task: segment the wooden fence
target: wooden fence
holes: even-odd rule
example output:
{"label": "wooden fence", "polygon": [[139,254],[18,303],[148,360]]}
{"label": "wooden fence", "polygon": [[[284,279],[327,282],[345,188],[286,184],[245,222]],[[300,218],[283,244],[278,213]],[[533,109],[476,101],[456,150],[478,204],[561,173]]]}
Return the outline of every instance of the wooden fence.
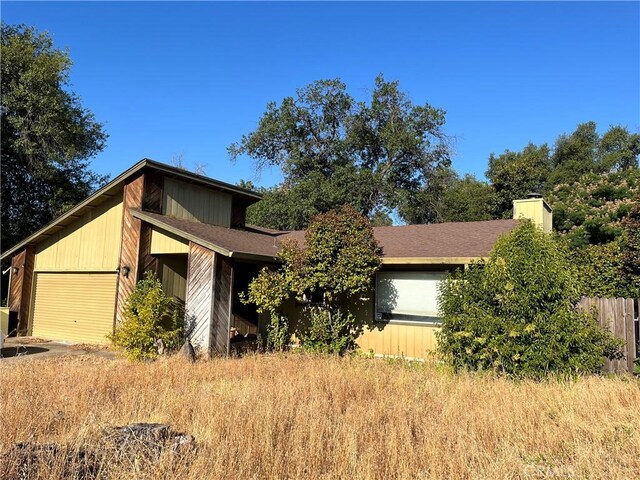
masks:
{"label": "wooden fence", "polygon": [[577,306],[584,311],[596,309],[600,325],[609,330],[618,338],[625,342],[624,357],[618,360],[606,360],[605,371],[614,373],[633,372],[635,367],[634,362],[638,356],[638,312],[640,305],[638,299],[612,298],[597,298],[583,297]]}

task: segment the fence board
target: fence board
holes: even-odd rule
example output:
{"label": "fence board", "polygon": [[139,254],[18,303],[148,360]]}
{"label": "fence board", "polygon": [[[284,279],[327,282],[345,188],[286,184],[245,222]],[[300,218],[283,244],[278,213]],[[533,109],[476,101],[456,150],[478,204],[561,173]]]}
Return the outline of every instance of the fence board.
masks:
{"label": "fence board", "polygon": [[637,357],[636,343],[637,343],[634,320],[634,305],[638,301],[634,299],[583,297],[577,306],[583,311],[590,311],[594,308],[597,312],[597,318],[600,325],[611,332],[617,338],[621,339],[625,342],[624,351],[624,358],[617,360],[612,360],[606,359],[605,366],[605,371],[617,373],[628,372],[633,372],[635,367],[634,361]]}

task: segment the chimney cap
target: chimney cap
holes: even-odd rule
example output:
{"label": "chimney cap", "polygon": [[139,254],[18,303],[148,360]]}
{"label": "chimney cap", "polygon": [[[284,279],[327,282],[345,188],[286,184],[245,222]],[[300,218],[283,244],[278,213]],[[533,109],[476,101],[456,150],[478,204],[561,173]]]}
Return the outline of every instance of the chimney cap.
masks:
{"label": "chimney cap", "polygon": [[526,195],[526,198],[531,199],[538,199],[543,198],[543,195],[541,193],[537,192],[531,192]]}

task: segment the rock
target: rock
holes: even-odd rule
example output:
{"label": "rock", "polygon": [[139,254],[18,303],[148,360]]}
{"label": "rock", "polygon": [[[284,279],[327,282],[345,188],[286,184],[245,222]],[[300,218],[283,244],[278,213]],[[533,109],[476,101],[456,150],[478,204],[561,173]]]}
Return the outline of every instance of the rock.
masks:
{"label": "rock", "polygon": [[20,480],[26,480],[38,477],[43,471],[60,478],[79,480],[92,480],[97,479],[100,468],[100,462],[94,452],[81,447],[72,447],[53,443],[39,444],[25,442],[15,444],[12,448],[2,454],[0,458],[0,477]]}
{"label": "rock", "polygon": [[118,427],[112,427],[106,430],[102,441],[106,443],[105,447],[115,450],[119,455],[134,456],[139,459],[143,459],[153,461],[158,460],[161,454],[166,451],[174,455],[180,455],[192,451],[195,447],[195,438],[191,435],[172,431],[168,425],[153,423],[137,423]]}
{"label": "rock", "polygon": [[192,345],[188,339],[181,348],[180,351],[180,355],[181,355],[186,359],[191,362],[195,362],[196,358],[195,351]]}
{"label": "rock", "polygon": [[110,478],[109,471],[113,467],[117,473],[122,466],[127,468],[133,465],[141,469],[153,468],[163,456],[169,454],[172,458],[171,463],[179,466],[191,461],[191,454],[197,450],[194,436],[173,431],[168,425],[152,423],[136,423],[123,426],[106,428],[96,441],[81,447],[71,445],[54,443],[38,444],[28,442],[16,444],[8,450],[0,453],[0,478],[22,480],[41,478],[44,472],[51,477],[78,480],[95,480]]}

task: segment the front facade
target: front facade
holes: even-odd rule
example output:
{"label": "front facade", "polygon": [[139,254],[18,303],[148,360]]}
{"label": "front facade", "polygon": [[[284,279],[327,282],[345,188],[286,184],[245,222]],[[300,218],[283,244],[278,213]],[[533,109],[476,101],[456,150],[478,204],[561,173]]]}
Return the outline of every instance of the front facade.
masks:
{"label": "front facade", "polygon": [[[146,159],[137,164],[68,212],[3,254],[2,259],[11,259],[9,297],[10,320],[18,334],[72,342],[103,343],[121,319],[126,300],[146,271],[153,271],[161,280],[166,292],[185,304],[187,329],[193,342],[201,351],[210,354],[227,354],[230,348],[229,333],[232,327],[244,334],[260,331],[260,318],[253,308],[242,304],[238,297],[263,266],[273,264],[283,238],[302,238],[302,232],[281,232],[245,225],[245,209],[260,198],[259,194]],[[499,235],[513,229],[516,220],[375,228],[375,234],[383,250],[383,267],[376,279],[376,296],[360,312],[368,326],[358,342],[363,350],[378,354],[423,357],[435,347],[435,332],[438,326],[437,284],[445,273],[486,255]],[[532,218],[543,227],[550,225],[550,211],[542,199],[531,199],[513,209],[516,214]],[[292,305],[290,314],[295,316],[297,307]]]}

